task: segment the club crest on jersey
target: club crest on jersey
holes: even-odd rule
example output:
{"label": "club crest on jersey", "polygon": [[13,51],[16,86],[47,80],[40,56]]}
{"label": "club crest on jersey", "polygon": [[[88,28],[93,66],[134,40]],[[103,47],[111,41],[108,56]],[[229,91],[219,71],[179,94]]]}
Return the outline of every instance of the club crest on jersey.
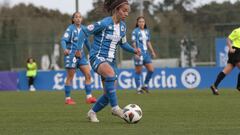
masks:
{"label": "club crest on jersey", "polygon": [[121,26],[121,31],[124,32],[125,32],[125,27],[123,26]]}
{"label": "club crest on jersey", "polygon": [[94,25],[92,24],[90,25],[88,25],[87,28],[90,32],[91,31],[94,29]]}
{"label": "club crest on jersey", "polygon": [[112,26],[111,25],[108,27],[111,31],[112,30]]}
{"label": "club crest on jersey", "polygon": [[66,32],[64,35],[65,38],[68,38],[69,36],[68,32],[67,34]]}

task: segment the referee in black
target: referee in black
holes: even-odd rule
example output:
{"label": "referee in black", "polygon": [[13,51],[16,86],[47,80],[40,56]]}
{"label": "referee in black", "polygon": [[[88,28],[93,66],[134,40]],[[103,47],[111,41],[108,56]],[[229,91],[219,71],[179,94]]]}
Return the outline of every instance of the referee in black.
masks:
{"label": "referee in black", "polygon": [[[240,28],[236,28],[238,29],[234,29],[230,35],[228,36],[227,41],[227,45],[229,49],[228,55],[228,59],[226,67],[224,68],[222,72],[219,73],[216,79],[214,84],[212,84],[210,88],[211,88],[213,94],[215,95],[219,95],[218,88],[218,86],[220,83],[225,77],[227,75],[233,70],[237,63],[238,62],[240,62],[239,60],[240,56]],[[237,88],[240,92],[240,75],[239,73],[238,78]]]}

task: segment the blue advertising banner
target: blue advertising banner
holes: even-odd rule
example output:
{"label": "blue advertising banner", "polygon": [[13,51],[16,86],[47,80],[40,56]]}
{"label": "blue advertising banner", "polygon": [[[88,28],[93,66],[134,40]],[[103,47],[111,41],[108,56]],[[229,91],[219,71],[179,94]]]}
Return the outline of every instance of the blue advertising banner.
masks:
{"label": "blue advertising banner", "polygon": [[0,72],[0,91],[3,90],[17,90],[17,84],[18,76],[17,72]]}
{"label": "blue advertising banner", "polygon": [[[222,68],[216,67],[202,67],[200,68],[156,68],[154,74],[148,86],[152,89],[162,90],[169,89],[193,89],[197,88],[201,89],[208,88],[215,81],[216,77],[221,70],[222,72]],[[66,71],[40,71],[37,76],[35,83],[35,87],[39,90],[64,90],[64,83],[66,79]],[[122,90],[129,89],[136,89],[134,78],[134,74],[136,72],[132,69],[119,69],[118,78],[118,89]],[[226,77],[221,84],[220,87],[225,88],[235,88],[237,81],[238,69],[234,69],[231,74]],[[81,72],[76,72],[78,73],[74,76],[73,83],[73,89],[78,90],[84,90],[84,77]],[[28,88],[27,84],[27,80],[25,72],[19,72],[19,81],[18,88],[21,90],[27,90]],[[102,89],[101,79],[96,73],[92,73],[92,82],[94,90],[98,90]],[[146,74],[145,70],[142,75],[142,78],[145,78]]]}
{"label": "blue advertising banner", "polygon": [[228,55],[228,50],[229,50],[226,44],[226,38],[217,38],[215,42],[216,44],[216,66],[221,67],[225,67],[227,65]]}

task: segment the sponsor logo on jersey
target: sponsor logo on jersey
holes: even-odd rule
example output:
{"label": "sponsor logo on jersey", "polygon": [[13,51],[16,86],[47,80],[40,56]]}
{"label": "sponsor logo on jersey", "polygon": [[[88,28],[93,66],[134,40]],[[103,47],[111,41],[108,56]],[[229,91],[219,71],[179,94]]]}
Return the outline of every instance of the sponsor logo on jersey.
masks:
{"label": "sponsor logo on jersey", "polygon": [[121,37],[122,36],[114,35],[107,34],[106,37],[106,39],[113,40],[114,41],[118,41],[116,42],[120,41]]}

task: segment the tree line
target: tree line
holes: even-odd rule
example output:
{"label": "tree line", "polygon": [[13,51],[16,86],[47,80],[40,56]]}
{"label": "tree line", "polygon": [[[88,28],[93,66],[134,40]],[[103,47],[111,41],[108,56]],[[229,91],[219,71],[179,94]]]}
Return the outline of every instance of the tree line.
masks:
{"label": "tree line", "polygon": [[[214,38],[218,36],[226,36],[235,27],[239,26],[240,20],[240,1],[233,3],[228,1],[221,3],[212,2],[202,6],[196,7],[194,5],[196,1],[194,0],[164,0],[160,2],[154,0],[151,2],[144,2],[144,15],[146,19],[148,27],[151,30],[152,40],[154,46],[158,52],[160,58],[178,58],[180,49],[179,44],[181,39],[185,36],[195,40],[196,43],[199,47],[200,52],[198,60],[201,61],[210,61],[214,60]],[[51,54],[55,43],[59,43],[61,37],[65,29],[71,22],[71,15],[67,14],[64,14],[57,10],[52,10],[42,7],[37,7],[33,5],[18,4],[17,6],[11,7],[4,5],[0,5],[0,51],[5,57],[0,58],[1,70],[14,68],[25,67],[24,62],[27,57],[32,56],[40,60],[42,54]],[[107,13],[103,11],[103,0],[95,0],[93,4],[93,9],[84,16],[84,24],[89,24],[99,20],[108,15]],[[126,21],[128,32],[129,42],[131,39],[131,32],[134,28],[136,23],[136,19],[139,14],[139,3],[135,2],[131,3],[131,11]],[[123,59],[129,59],[131,55],[125,54]],[[60,63],[61,66],[64,63]]]}

